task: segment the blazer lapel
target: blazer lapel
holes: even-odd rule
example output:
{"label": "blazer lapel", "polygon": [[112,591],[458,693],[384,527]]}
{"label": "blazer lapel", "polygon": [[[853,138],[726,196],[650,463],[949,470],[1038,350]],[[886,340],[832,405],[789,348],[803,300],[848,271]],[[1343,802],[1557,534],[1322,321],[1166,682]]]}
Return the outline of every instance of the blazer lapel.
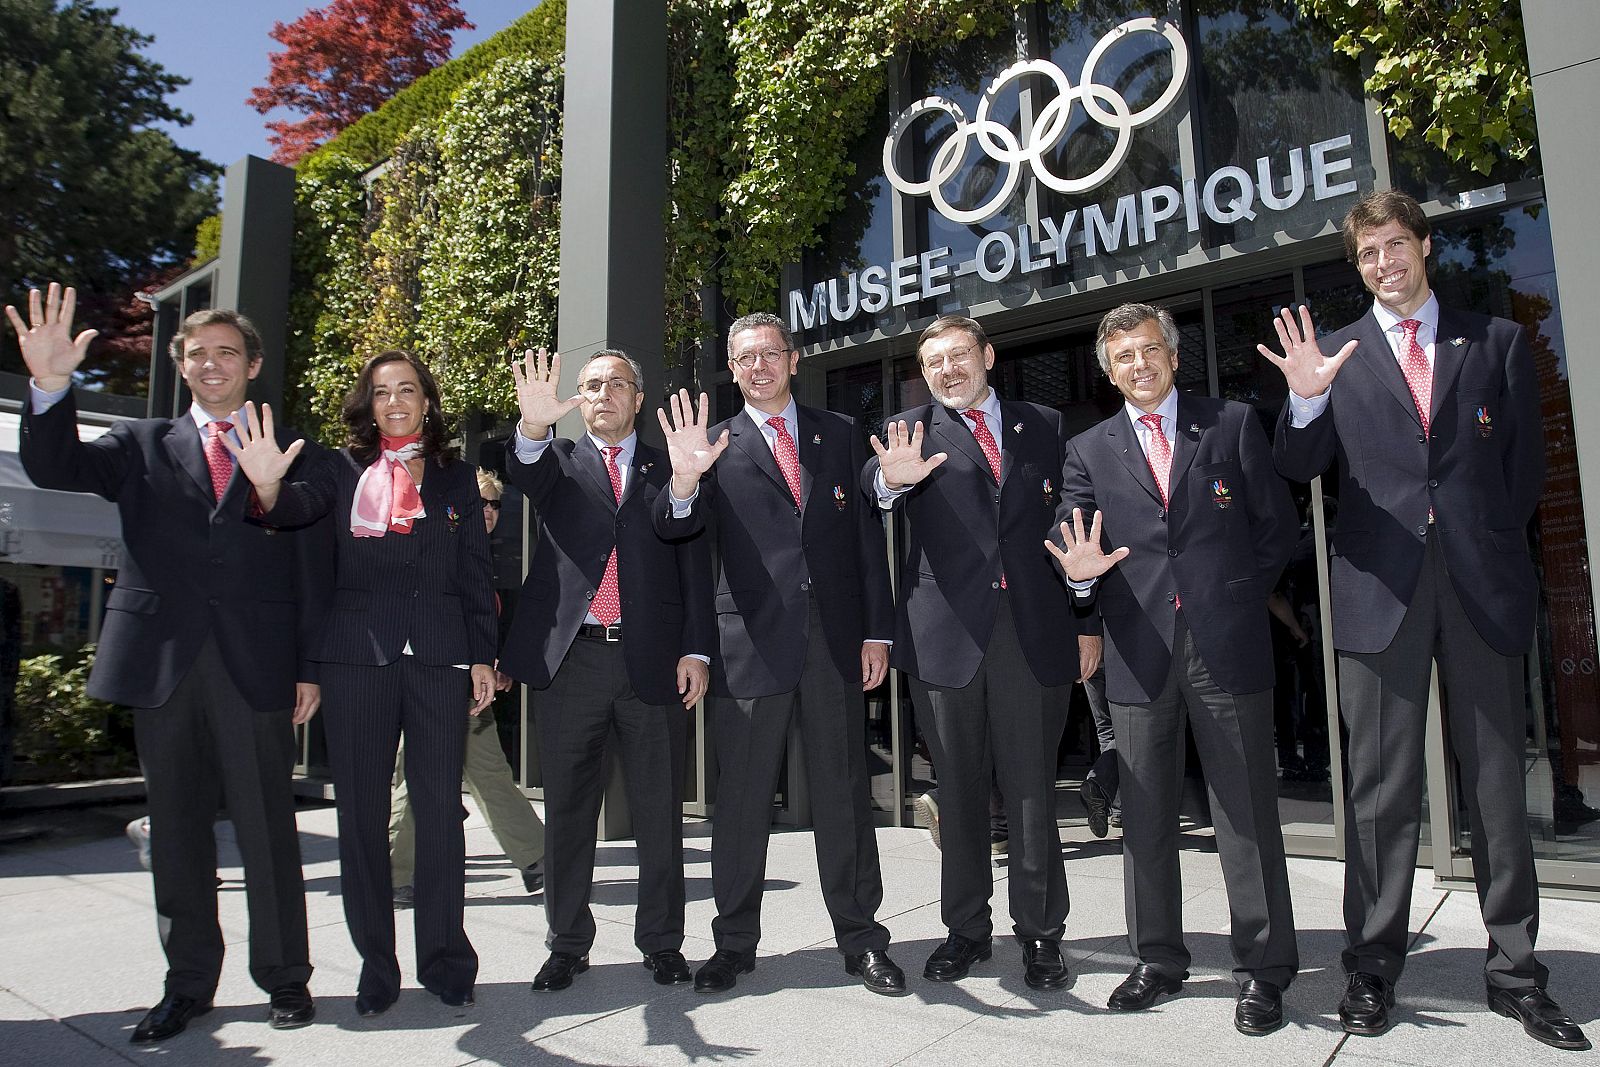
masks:
{"label": "blazer lapel", "polygon": [[1209,421],[1201,418],[1202,413],[1195,411],[1185,395],[1180,393],[1178,398],[1174,453],[1168,479],[1169,499],[1176,499],[1176,489],[1195,458],[1202,435],[1210,428]]}
{"label": "blazer lapel", "polygon": [[767,444],[763,432],[757,428],[748,416],[742,412],[731,419],[728,427],[732,444],[740,449],[774,484],[786,498],[792,499],[788,484],[778,467],[771,448]]}
{"label": "blazer lapel", "polygon": [[1387,338],[1379,327],[1375,317],[1370,311],[1358,324],[1359,345],[1354,357],[1366,367],[1405,409],[1420,428],[1421,418],[1406,380]]}
{"label": "blazer lapel", "polygon": [[928,433],[938,441],[942,441],[964,455],[986,475],[993,480],[993,473],[986,458],[976,440],[966,419],[958,413],[935,402],[932,408]]}
{"label": "blazer lapel", "polygon": [[[1429,418],[1431,425],[1437,421],[1443,399],[1453,389],[1472,346],[1470,335],[1460,328],[1453,312],[1441,306],[1436,336]],[[1463,342],[1458,345],[1453,342],[1458,339]]]}
{"label": "blazer lapel", "polygon": [[582,473],[578,479],[592,495],[609,509],[615,511],[618,505],[604,458],[586,433],[575,442],[572,454],[574,464]]}
{"label": "blazer lapel", "polygon": [[1010,402],[1002,401],[1000,409],[1001,423],[996,437],[1001,456],[1001,485],[1009,478],[1013,468],[1015,452],[1020,448],[1028,422],[1024,415],[1026,410],[1013,406]]}
{"label": "blazer lapel", "polygon": [[[665,459],[665,455],[653,447],[637,441],[631,470],[624,487],[623,495],[617,506],[619,510],[631,499],[649,472]],[[609,473],[607,479],[609,485]]]}
{"label": "blazer lapel", "polygon": [[204,453],[199,433],[192,419],[186,414],[170,421],[164,442],[169,454],[177,465],[187,472],[200,492],[215,508],[209,465]]}
{"label": "blazer lapel", "polygon": [[821,469],[824,449],[820,420],[810,408],[797,406],[798,435],[797,447],[800,469],[803,509],[812,498],[815,472]]}
{"label": "blazer lapel", "polygon": [[1109,449],[1120,458],[1132,477],[1150,496],[1155,503],[1161,504],[1161,497],[1145,455],[1124,408],[1104,422],[1106,444]]}

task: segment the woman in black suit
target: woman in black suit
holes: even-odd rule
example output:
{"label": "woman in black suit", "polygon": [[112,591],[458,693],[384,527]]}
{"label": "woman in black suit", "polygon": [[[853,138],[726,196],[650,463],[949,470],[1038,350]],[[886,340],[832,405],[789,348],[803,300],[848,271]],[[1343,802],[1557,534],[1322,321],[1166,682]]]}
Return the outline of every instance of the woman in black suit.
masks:
{"label": "woman in black suit", "polygon": [[337,525],[337,576],[334,603],[313,657],[322,665],[324,722],[336,790],[343,899],[349,930],[363,961],[355,1002],[359,1015],[377,1015],[390,1007],[399,995],[387,829],[391,777],[401,734],[406,738],[407,772],[417,824],[415,931],[419,982],[449,1006],[471,1004],[478,959],[464,931],[464,853],[460,783],[467,721],[492,700],[496,632],[489,547],[475,471],[448,451],[437,385],[428,369],[410,353],[389,350],[368,360],[342,406],[349,442],[294,483],[281,480],[304,442],[278,449],[269,407],[235,416],[243,446],[229,444],[254,486],[266,522],[295,527],[333,511]]}

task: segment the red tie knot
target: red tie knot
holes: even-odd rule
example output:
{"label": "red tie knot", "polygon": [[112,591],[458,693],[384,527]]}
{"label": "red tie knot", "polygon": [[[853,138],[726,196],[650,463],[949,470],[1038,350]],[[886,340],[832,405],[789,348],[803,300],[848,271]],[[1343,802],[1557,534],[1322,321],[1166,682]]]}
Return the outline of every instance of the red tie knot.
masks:
{"label": "red tie knot", "polygon": [[1143,424],[1154,434],[1162,434],[1162,423],[1161,416],[1156,413],[1149,413],[1140,417],[1139,421]]}

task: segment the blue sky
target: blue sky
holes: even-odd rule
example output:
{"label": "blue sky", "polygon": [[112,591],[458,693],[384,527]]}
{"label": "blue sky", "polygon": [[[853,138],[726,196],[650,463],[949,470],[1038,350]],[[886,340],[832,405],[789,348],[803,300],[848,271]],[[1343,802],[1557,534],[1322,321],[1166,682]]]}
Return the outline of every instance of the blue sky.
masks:
{"label": "blue sky", "polygon": [[[176,142],[225,167],[248,153],[269,158],[272,152],[263,123],[277,116],[261,116],[244,102],[252,88],[266,83],[269,67],[268,54],[280,48],[268,35],[275,21],[291,22],[310,8],[324,6],[327,0],[98,0],[98,5],[118,8],[117,21],[156,38],[144,51],[171,72],[191,80],[170,99],[195,119],[190,126],[168,128]],[[454,55],[500,30],[537,4],[537,0],[459,0],[460,6],[477,29],[454,34]]]}

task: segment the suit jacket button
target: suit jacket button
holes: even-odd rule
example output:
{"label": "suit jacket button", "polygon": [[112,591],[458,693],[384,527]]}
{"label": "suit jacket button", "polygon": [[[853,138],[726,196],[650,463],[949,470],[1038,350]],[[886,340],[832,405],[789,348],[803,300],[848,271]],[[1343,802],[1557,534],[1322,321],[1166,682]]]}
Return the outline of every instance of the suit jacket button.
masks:
{"label": "suit jacket button", "polygon": [[1001,498],[1000,494],[996,493],[993,498],[993,499],[996,504],[1000,503]]}
{"label": "suit jacket button", "polygon": [[1419,433],[1416,437],[1417,443],[1426,443],[1427,439],[1426,435]]}
{"label": "suit jacket button", "polygon": [[998,590],[1000,587],[1000,583],[997,581],[991,583],[991,588]]}
{"label": "suit jacket button", "polygon": [[1430,488],[1436,488],[1440,485],[1437,479],[1430,479],[1428,483]]}
{"label": "suit jacket button", "polygon": [[1176,557],[1179,555],[1179,551],[1177,549],[1169,548],[1168,553],[1169,557]]}
{"label": "suit jacket button", "polygon": [[410,595],[413,598],[419,598],[419,591],[413,590]]}
{"label": "suit jacket button", "polygon": [[807,581],[801,582],[799,587],[801,591],[809,591],[811,587],[811,583]]}
{"label": "suit jacket button", "polygon": [[221,515],[214,517],[213,522],[216,525],[221,525],[225,522],[225,518]]}
{"label": "suit jacket button", "polygon": [[1426,525],[1419,525],[1417,528],[1417,532],[1418,536],[1425,537],[1427,529]]}
{"label": "suit jacket button", "polygon": [[219,598],[209,598],[208,603],[211,606],[217,606],[219,603]]}
{"label": "suit jacket button", "polygon": [[1174,603],[1176,599],[1175,594],[1169,592],[1166,597],[1167,601],[1170,603]]}
{"label": "suit jacket button", "polygon": [[596,594],[595,591],[589,591],[586,595],[587,599],[591,601],[593,600]]}

